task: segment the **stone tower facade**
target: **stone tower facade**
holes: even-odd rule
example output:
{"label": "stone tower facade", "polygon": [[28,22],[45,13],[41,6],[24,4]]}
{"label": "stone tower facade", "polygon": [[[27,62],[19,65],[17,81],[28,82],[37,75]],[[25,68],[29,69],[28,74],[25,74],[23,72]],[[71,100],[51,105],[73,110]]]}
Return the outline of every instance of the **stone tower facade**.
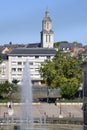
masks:
{"label": "stone tower facade", "polygon": [[54,32],[52,30],[52,21],[50,17],[49,18],[49,14],[47,10],[45,13],[45,16],[42,21],[42,25],[41,38],[41,47],[46,48],[53,48],[53,42],[54,40],[53,41],[54,37],[53,39],[54,35]]}

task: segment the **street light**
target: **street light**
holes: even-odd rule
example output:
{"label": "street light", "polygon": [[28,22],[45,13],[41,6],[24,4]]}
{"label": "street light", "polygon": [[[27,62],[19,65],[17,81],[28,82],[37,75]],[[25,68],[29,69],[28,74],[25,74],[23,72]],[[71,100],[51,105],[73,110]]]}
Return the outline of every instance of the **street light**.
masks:
{"label": "street light", "polygon": [[49,87],[47,85],[47,104],[49,101]]}
{"label": "street light", "polygon": [[59,97],[59,118],[63,118],[61,106],[61,99]]}

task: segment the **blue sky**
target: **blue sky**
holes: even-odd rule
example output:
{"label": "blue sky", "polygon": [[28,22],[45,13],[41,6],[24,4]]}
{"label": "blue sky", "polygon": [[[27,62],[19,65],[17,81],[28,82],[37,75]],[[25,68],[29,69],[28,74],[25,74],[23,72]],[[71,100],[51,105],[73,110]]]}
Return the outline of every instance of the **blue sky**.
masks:
{"label": "blue sky", "polygon": [[23,44],[30,43],[35,43],[40,42],[40,34],[42,27],[42,20],[45,14],[46,9],[48,8],[49,14],[52,20],[53,29],[54,33],[54,42],[61,41],[65,41],[72,42],[76,41],[81,43],[86,46],[87,42],[87,0],[0,0],[0,45],[7,44],[11,41],[13,44],[20,43],[25,43]]}

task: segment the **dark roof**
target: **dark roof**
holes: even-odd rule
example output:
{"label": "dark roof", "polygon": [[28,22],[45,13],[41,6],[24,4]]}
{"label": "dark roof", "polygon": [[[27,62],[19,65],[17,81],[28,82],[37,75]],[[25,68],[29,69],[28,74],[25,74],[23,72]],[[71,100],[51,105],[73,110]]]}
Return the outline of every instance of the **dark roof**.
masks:
{"label": "dark roof", "polygon": [[37,56],[42,55],[51,55],[49,56],[53,55],[53,57],[56,53],[56,50],[55,49],[45,48],[16,48],[12,50],[8,55],[25,55],[23,56],[28,55],[32,56],[39,55]]}
{"label": "dark roof", "polygon": [[[73,43],[61,43],[60,42],[59,47],[60,50],[64,48],[68,48],[75,47],[75,44]],[[82,48],[82,44],[81,43],[77,43],[76,45],[77,47]]]}
{"label": "dark roof", "polygon": [[40,44],[42,43],[29,43],[25,44],[19,43],[21,44],[14,44],[8,45],[10,44],[5,44],[4,47],[8,47],[17,48],[26,48],[24,47],[29,48],[33,48],[40,47]]}
{"label": "dark roof", "polygon": [[37,48],[41,46],[41,43],[34,43],[30,44],[27,44],[26,48]]}

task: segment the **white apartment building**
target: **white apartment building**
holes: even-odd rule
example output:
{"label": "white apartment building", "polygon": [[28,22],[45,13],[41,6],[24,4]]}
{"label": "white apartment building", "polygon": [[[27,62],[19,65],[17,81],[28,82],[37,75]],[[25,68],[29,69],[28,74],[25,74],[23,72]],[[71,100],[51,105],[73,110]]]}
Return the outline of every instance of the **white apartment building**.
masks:
{"label": "white apartment building", "polygon": [[52,59],[54,56],[56,52],[57,51],[53,49],[43,48],[16,48],[18,49],[14,49],[8,56],[9,64],[9,73],[8,71],[9,76],[9,80],[11,83],[13,79],[17,79],[17,80],[21,81],[22,77],[22,76],[24,65],[27,59],[29,61],[30,67],[31,79],[33,84],[39,84],[39,85],[43,82],[39,73],[39,69],[42,64],[43,64],[46,59]]}

